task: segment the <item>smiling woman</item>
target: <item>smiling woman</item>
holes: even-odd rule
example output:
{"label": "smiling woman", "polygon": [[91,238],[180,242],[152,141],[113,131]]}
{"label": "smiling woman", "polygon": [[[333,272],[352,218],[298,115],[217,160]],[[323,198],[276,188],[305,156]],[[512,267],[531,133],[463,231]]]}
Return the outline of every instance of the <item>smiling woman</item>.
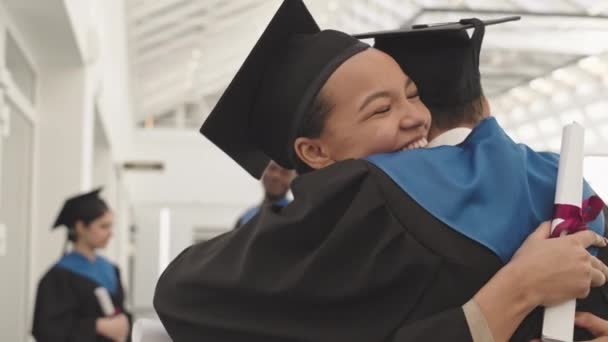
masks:
{"label": "smiling woman", "polygon": [[320,169],[341,160],[363,158],[372,154],[398,151],[411,147],[421,147],[427,136],[432,118],[427,108],[420,100],[416,86],[393,59],[379,50],[368,49],[345,61],[329,78],[318,95],[322,102],[327,103],[330,108],[326,115],[324,125],[317,136],[302,135],[295,139],[294,146],[297,157],[312,169]]}

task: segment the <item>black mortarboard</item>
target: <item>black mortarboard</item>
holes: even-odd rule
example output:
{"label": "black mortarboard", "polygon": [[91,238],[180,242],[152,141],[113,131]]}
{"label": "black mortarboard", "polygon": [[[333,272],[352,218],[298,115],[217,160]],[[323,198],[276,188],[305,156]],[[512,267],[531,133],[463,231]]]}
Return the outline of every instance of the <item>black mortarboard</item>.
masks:
{"label": "black mortarboard", "polygon": [[369,47],[353,37],[339,31],[327,30],[321,31],[311,15],[301,0],[285,0],[277,12],[211,113],[199,131],[219,147],[252,175],[259,179],[271,158],[285,168],[294,169],[293,154],[293,143],[296,134],[320,89],[332,73],[347,59]]}
{"label": "black mortarboard", "polygon": [[64,204],[52,228],[53,229],[61,226],[72,227],[76,222],[82,213],[91,207],[96,206],[100,202],[99,194],[102,190],[102,186],[92,191],[74,196],[67,199]]}
{"label": "black mortarboard", "polygon": [[[359,34],[354,36],[361,39],[375,38],[374,47],[385,52],[393,57],[400,65],[405,72],[416,84],[422,101],[431,108],[463,105],[481,96],[481,84],[479,66],[479,59],[482,42],[486,26],[520,19],[520,17],[507,17],[501,19],[482,21],[476,18],[468,19],[463,19],[458,22],[437,24],[415,25],[410,29],[406,29]],[[466,29],[475,28],[470,38]]]}

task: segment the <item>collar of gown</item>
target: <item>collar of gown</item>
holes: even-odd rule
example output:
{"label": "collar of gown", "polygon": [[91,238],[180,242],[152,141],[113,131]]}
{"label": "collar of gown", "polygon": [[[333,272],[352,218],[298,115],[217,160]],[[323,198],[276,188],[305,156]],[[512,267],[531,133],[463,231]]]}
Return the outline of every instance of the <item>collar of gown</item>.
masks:
{"label": "collar of gown", "polygon": [[472,131],[472,129],[464,127],[457,127],[444,132],[428,143],[427,148],[431,148],[441,146],[452,146],[457,145],[463,142],[469,135]]}

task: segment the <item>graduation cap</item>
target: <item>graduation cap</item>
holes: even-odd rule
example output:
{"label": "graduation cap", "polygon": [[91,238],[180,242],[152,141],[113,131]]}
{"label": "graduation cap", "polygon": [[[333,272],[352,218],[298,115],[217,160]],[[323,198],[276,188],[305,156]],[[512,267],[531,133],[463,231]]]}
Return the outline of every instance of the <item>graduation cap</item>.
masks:
{"label": "graduation cap", "polygon": [[71,229],[83,212],[87,212],[90,207],[98,207],[101,200],[99,194],[103,188],[99,187],[92,191],[69,198],[65,202],[52,228],[54,229],[61,226],[65,226]]}
{"label": "graduation cap", "polygon": [[199,131],[232,158],[253,176],[259,179],[271,159],[287,169],[294,169],[294,158],[293,143],[298,129],[304,122],[313,102],[321,88],[329,77],[346,59],[370,47],[355,38],[339,31],[327,30],[321,31],[311,15],[301,0],[284,0],[282,4],[239,70]]}
{"label": "graduation cap", "polygon": [[[400,65],[406,74],[416,83],[421,99],[432,111],[434,107],[443,108],[465,104],[479,97],[482,92],[479,65],[479,59],[482,42],[486,26],[521,19],[517,16],[484,21],[475,18],[463,19],[458,22],[435,24],[414,25],[411,29],[405,29],[367,33],[355,35],[359,39],[375,38],[374,47],[392,56]],[[466,29],[475,29],[471,36],[467,34]]]}

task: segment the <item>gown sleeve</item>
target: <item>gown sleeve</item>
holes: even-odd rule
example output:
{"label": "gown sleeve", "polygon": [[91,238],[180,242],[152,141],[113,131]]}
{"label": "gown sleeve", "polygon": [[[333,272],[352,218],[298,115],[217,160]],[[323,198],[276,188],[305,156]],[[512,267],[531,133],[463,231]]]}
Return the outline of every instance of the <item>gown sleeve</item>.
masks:
{"label": "gown sleeve", "polygon": [[97,337],[96,332],[96,318],[80,318],[77,313],[78,304],[66,276],[52,268],[41,280],[38,287],[36,298],[32,333],[37,342],[95,342]]}
{"label": "gown sleeve", "polygon": [[366,162],[354,160],[340,163],[300,177],[293,183],[294,201],[284,209],[264,208],[256,218],[239,228],[211,240],[187,248],[168,266],[160,278],[155,291],[154,306],[163,324],[174,341],[198,341],[202,340],[239,342],[272,341],[391,341],[398,342],[444,340],[472,341],[463,309],[459,306],[416,321],[408,321],[408,314],[417,306],[417,301],[434,280],[442,259],[431,253],[403,227],[388,206]]}

